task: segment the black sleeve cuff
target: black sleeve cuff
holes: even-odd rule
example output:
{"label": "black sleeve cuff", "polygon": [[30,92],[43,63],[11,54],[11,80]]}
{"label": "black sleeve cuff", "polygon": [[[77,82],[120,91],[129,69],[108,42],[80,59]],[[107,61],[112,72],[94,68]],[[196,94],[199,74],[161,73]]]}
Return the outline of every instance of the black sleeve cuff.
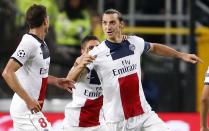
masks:
{"label": "black sleeve cuff", "polygon": [[9,58],[12,59],[17,62],[20,66],[23,66],[23,64],[18,60],[14,57]]}

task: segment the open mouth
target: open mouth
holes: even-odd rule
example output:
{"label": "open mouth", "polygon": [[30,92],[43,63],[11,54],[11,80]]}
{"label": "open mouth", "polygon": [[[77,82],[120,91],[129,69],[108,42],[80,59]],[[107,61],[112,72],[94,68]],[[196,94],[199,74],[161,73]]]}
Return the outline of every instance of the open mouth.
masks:
{"label": "open mouth", "polygon": [[112,35],[114,33],[112,31],[108,31],[107,33],[108,35]]}

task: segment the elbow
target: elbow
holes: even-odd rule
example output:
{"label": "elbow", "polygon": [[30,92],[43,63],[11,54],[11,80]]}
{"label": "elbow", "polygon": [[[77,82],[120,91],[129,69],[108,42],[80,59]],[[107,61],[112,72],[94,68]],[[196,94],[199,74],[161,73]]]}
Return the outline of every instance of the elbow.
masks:
{"label": "elbow", "polygon": [[6,70],[4,70],[2,74],[2,77],[6,80],[10,77],[10,73]]}
{"label": "elbow", "polygon": [[5,79],[6,78],[8,74],[7,71],[4,70],[2,73],[2,77]]}
{"label": "elbow", "polygon": [[159,50],[161,47],[160,48],[161,45],[157,43],[152,43],[150,50],[151,52],[155,54],[159,54]]}

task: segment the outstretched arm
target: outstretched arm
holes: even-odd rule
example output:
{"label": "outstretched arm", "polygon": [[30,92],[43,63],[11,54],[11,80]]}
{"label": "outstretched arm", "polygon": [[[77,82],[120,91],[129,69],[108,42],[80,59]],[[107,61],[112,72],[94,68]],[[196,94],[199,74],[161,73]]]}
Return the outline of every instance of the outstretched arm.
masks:
{"label": "outstretched arm", "polygon": [[191,54],[180,52],[168,46],[160,44],[154,43],[150,43],[150,49],[149,51],[153,53],[158,55],[172,57],[179,58],[187,62],[193,63],[194,64],[198,62],[204,62],[201,59],[194,54]]}
{"label": "outstretched arm", "polygon": [[207,126],[207,118],[209,102],[209,85],[204,85],[203,91],[202,94],[201,103],[200,118],[201,131],[209,131],[208,127]]}
{"label": "outstretched arm", "polygon": [[63,78],[59,78],[54,76],[49,75],[48,78],[48,84],[50,84],[56,86],[60,88],[68,91],[71,92],[72,88],[74,88],[74,81],[70,79]]}

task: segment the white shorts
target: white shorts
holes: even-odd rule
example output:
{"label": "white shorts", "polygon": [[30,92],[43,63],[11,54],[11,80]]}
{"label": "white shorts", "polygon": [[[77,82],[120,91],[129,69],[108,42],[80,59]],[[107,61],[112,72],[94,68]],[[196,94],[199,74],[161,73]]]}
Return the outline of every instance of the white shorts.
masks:
{"label": "white shorts", "polygon": [[105,130],[108,131],[170,131],[168,127],[166,125],[158,116],[155,112],[151,111],[151,112],[138,116],[130,118],[128,120],[112,123],[113,122],[109,123],[107,122],[105,125]]}
{"label": "white shorts", "polygon": [[52,131],[52,129],[51,125],[47,120],[43,114],[42,112],[36,112],[38,113],[23,115],[13,115],[11,116],[13,121],[14,130],[17,131]]}
{"label": "white shorts", "polygon": [[78,127],[68,126],[64,125],[63,127],[63,131],[105,131],[103,126],[99,126],[89,127]]}

